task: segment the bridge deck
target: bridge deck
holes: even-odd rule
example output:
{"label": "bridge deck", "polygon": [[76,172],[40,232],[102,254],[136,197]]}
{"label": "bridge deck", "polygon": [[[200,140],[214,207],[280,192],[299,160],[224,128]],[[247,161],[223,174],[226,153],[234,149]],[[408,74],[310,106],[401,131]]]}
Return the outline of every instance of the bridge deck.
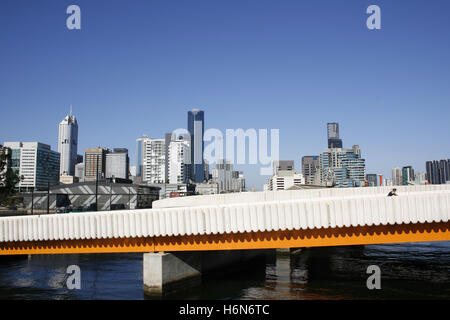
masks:
{"label": "bridge deck", "polygon": [[119,211],[0,218],[0,254],[92,253],[97,252],[141,252],[243,249],[324,246],[450,240],[450,186],[403,193],[400,197],[388,197],[383,193],[377,193],[357,195],[328,194],[324,197],[294,199],[279,201],[257,201],[242,203]]}

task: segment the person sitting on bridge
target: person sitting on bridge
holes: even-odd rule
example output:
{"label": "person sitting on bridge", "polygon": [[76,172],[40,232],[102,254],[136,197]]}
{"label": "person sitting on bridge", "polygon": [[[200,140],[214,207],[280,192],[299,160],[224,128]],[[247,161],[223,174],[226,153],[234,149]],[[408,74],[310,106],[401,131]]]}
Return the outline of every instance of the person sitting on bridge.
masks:
{"label": "person sitting on bridge", "polygon": [[388,196],[398,196],[397,192],[396,194],[396,189],[394,188],[393,190],[389,192]]}

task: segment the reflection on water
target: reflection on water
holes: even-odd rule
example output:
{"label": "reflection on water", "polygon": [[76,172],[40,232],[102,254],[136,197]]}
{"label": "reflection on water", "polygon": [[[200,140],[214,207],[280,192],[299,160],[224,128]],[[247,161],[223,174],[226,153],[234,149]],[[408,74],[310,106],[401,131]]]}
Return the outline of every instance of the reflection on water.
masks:
{"label": "reflection on water", "polygon": [[[299,254],[268,254],[263,261],[249,263],[244,268],[224,270],[204,277],[201,286],[167,297],[169,299],[374,299],[450,299],[450,242],[430,243],[378,245],[303,249]],[[0,257],[0,299],[144,299],[142,283],[142,254],[92,254],[90,255],[49,255],[26,257],[18,259]],[[366,285],[367,276],[366,271],[369,265],[378,265],[381,270],[381,290],[367,290]],[[67,277],[66,270],[73,263],[81,268],[81,290],[68,290],[66,286]]]}

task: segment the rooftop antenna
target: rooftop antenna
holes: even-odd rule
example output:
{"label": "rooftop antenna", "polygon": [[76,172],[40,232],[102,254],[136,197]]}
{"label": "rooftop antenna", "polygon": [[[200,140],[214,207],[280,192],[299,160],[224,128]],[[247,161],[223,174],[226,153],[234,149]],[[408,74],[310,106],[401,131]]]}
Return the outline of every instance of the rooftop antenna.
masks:
{"label": "rooftop antenna", "polygon": [[70,116],[72,116],[72,105],[70,105]]}

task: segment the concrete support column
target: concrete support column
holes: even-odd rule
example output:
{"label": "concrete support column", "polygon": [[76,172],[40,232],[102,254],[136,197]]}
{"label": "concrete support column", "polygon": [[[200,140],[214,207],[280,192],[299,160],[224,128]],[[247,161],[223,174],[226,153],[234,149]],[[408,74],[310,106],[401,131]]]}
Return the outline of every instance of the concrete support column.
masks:
{"label": "concrete support column", "polygon": [[224,251],[198,251],[194,252],[150,253],[143,254],[143,274],[144,294],[151,296],[163,296],[178,291],[184,290],[200,284],[202,275],[218,270],[225,272],[239,266],[243,267],[248,266],[248,261],[264,257],[267,252],[272,250],[226,250]]}
{"label": "concrete support column", "polygon": [[186,253],[182,252],[177,254],[169,253],[145,253],[143,256],[143,274],[144,290],[145,294],[155,296],[160,296],[196,285],[201,282],[201,255],[194,253]]}

